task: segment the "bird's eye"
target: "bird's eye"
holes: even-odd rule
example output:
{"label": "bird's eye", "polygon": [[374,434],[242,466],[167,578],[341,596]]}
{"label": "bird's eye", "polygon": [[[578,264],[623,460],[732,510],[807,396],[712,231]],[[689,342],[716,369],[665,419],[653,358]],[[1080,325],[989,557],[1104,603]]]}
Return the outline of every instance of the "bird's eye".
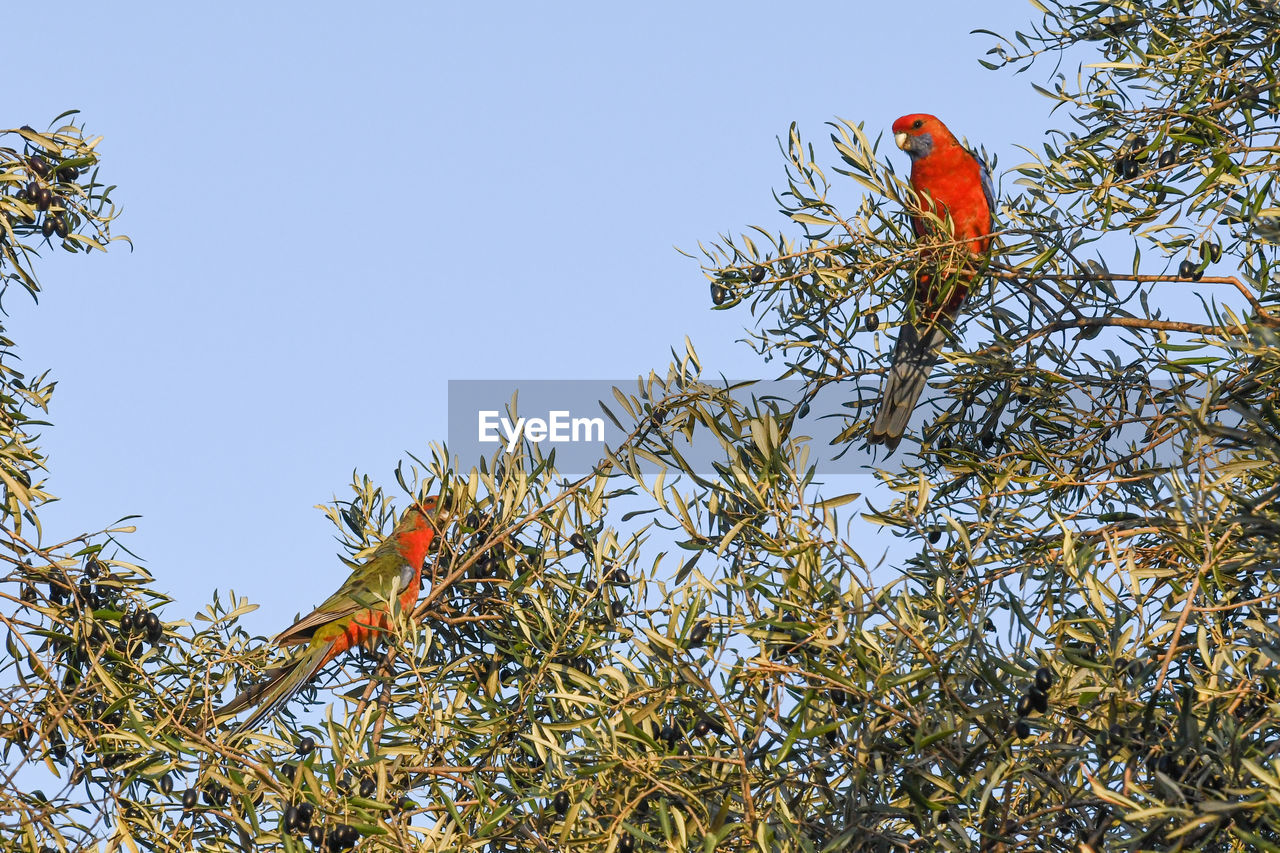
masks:
{"label": "bird's eye", "polygon": [[914,129],[920,129],[923,125],[923,120],[917,119],[912,123],[911,127]]}

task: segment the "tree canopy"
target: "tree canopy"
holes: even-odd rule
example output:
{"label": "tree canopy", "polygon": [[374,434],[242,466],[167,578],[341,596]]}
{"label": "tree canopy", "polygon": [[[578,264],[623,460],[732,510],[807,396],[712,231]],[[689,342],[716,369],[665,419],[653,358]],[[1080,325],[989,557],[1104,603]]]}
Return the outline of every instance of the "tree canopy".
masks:
{"label": "tree canopy", "polygon": [[[339,660],[271,723],[244,735],[208,725],[212,708],[271,664],[275,650],[238,624],[251,603],[221,594],[188,620],[148,570],[129,562],[121,526],[52,545],[37,536],[43,464],[33,431],[49,406],[48,380],[29,380],[0,363],[4,537],[0,730],[4,845],[13,850],[437,850],[1280,850],[1280,573],[1280,419],[1274,387],[1280,360],[1277,248],[1280,238],[1280,8],[1274,0],[1036,2],[1040,18],[1016,35],[989,34],[992,71],[1032,74],[1062,126],[1044,141],[1021,140],[1027,159],[1002,173],[996,251],[932,382],[922,419],[895,456],[876,460],[867,494],[836,493],[812,460],[808,419],[836,395],[849,451],[863,444],[891,337],[923,261],[907,219],[921,205],[863,124],[833,120],[827,148],[793,125],[785,135],[781,230],[759,227],[706,242],[702,262],[716,309],[743,312],[748,343],[803,389],[796,400],[749,399],[703,377],[692,345],[608,404],[628,436],[589,476],[567,481],[535,443],[483,460],[454,460],[442,445],[405,462],[391,485],[356,476],[349,498],[327,508],[353,566],[377,545],[408,501],[439,492],[450,514],[416,609],[378,652]],[[71,125],[52,132],[17,131],[22,147],[0,149],[0,235],[6,281],[39,292],[31,265],[40,238],[73,251],[105,247],[113,212],[90,141]],[[858,537],[865,521],[894,533],[893,565],[874,565]],[[683,438],[709,435],[724,451],[711,472],[682,455]],[[866,190],[855,209],[839,209],[831,189],[850,180]],[[40,765],[59,785],[31,793],[23,784]]]}

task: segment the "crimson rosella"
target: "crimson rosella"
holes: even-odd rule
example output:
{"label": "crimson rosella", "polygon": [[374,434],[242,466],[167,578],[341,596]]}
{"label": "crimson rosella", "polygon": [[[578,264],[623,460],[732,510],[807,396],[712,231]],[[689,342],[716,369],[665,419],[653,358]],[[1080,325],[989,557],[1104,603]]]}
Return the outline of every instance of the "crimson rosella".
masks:
{"label": "crimson rosella", "polygon": [[273,642],[280,647],[305,646],[301,652],[287,662],[268,671],[266,681],[244,691],[214,713],[215,719],[235,714],[255,704],[259,707],[236,728],[236,732],[249,730],[273,714],[330,661],[357,644],[369,646],[391,629],[396,611],[410,611],[420,595],[421,570],[435,535],[435,522],[432,517],[438,501],[433,496],[406,510],[395,529],[328,599],[274,638]]}
{"label": "crimson rosella", "polygon": [[[926,114],[910,114],[897,119],[892,126],[895,143],[911,157],[911,183],[924,209],[953,225],[952,235],[931,234],[930,219],[913,215],[911,222],[916,236],[930,238],[936,247],[929,255],[942,251],[940,241],[968,251],[958,257],[981,256],[989,250],[994,206],[994,191],[986,165],[971,151],[964,147],[937,117]],[[903,323],[896,342],[878,413],[870,431],[869,444],[883,443],[892,451],[898,444],[947,335],[947,329],[956,318],[973,282],[973,272],[962,271],[958,280],[941,292],[932,274],[919,275],[915,294],[916,320]],[[955,276],[937,276],[949,281]]]}

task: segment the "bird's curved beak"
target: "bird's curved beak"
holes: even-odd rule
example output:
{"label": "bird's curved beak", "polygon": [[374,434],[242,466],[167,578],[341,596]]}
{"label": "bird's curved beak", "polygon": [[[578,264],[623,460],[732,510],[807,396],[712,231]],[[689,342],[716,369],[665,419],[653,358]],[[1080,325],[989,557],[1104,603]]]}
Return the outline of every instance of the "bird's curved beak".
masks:
{"label": "bird's curved beak", "polygon": [[897,147],[902,150],[907,151],[909,147],[909,136],[904,132],[899,132],[894,135],[894,140]]}

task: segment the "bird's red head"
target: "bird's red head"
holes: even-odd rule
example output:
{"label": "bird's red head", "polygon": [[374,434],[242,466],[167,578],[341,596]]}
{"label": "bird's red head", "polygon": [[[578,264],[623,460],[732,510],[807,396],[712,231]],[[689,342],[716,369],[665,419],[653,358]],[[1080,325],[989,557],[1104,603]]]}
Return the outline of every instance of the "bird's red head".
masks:
{"label": "bird's red head", "polygon": [[438,525],[436,516],[439,504],[439,496],[429,496],[413,503],[404,511],[397,526],[397,532],[424,531],[433,537]]}
{"label": "bird's red head", "polygon": [[935,149],[955,142],[955,138],[941,121],[932,115],[920,113],[902,116],[893,123],[892,128],[896,145],[910,156],[913,161],[927,156]]}
{"label": "bird's red head", "polygon": [[439,504],[437,496],[430,496],[412,504],[404,513],[396,529],[387,541],[403,555],[408,563],[420,566],[435,538],[438,522],[434,517]]}

